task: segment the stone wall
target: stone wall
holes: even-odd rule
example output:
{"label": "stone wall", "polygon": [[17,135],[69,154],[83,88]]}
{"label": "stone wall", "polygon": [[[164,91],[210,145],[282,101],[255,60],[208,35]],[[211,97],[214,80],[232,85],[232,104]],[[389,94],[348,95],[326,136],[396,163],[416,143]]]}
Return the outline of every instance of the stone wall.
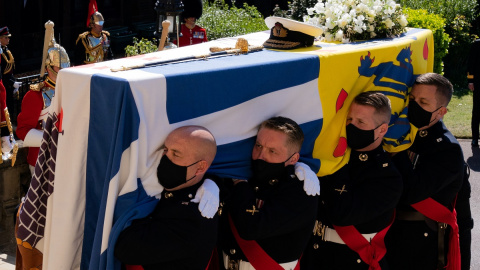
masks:
{"label": "stone wall", "polygon": [[14,220],[17,206],[19,205],[21,198],[25,193],[29,185],[31,176],[28,164],[26,159],[28,151],[28,148],[21,148],[18,153],[15,165],[12,168],[10,160],[4,161],[0,166],[0,253],[5,253],[11,255],[15,255],[16,242],[14,236]]}

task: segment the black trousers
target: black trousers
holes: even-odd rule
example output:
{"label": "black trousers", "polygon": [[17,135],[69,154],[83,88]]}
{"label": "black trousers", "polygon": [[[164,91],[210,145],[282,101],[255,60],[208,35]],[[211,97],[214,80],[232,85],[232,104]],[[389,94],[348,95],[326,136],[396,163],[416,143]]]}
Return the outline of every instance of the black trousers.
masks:
{"label": "black trousers", "polygon": [[[331,270],[369,270],[369,265],[362,261],[357,253],[344,244],[340,244],[329,242],[322,242],[324,241],[315,242],[319,245],[313,248],[314,243],[311,239],[301,259],[300,269],[307,270],[316,270],[320,269]],[[389,270],[387,263],[386,257],[385,255],[379,263],[382,270]]]}
{"label": "black trousers", "polygon": [[[438,260],[438,232],[432,229],[423,221],[412,221],[396,220],[386,235],[385,240],[387,251],[386,257],[390,270],[437,270]],[[448,241],[445,242],[445,247],[448,247]],[[448,235],[448,230],[445,234]]]}
{"label": "black trousers", "polygon": [[474,84],[475,89],[473,92],[473,104],[472,113],[471,124],[472,136],[472,140],[478,140],[479,138],[480,115],[480,79],[479,81],[475,81]]}

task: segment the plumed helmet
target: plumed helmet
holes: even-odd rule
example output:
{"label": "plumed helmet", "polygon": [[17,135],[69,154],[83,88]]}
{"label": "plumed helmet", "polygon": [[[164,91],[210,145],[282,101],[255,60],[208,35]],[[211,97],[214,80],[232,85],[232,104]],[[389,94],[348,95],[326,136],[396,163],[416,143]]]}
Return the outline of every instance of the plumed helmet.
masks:
{"label": "plumed helmet", "polygon": [[198,20],[202,15],[203,8],[202,1],[203,0],[183,0],[184,8],[184,10],[181,15],[181,22],[185,22],[184,21],[185,18],[194,17]]}
{"label": "plumed helmet", "polygon": [[45,63],[48,66],[55,66],[61,68],[65,68],[70,67],[70,60],[66,51],[63,47],[56,43],[55,39],[53,38],[50,42],[49,47],[47,53],[47,57]]}
{"label": "plumed helmet", "polygon": [[94,23],[95,24],[103,26],[104,22],[104,18],[102,14],[99,12],[97,11],[93,13],[90,18],[90,27],[92,27]]}

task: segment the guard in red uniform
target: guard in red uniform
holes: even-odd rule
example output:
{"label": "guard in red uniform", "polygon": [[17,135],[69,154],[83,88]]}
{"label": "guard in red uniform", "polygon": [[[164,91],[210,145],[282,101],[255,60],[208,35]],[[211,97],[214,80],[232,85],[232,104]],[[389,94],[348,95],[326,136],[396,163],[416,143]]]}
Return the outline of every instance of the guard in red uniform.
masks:
{"label": "guard in red uniform", "polygon": [[180,43],[180,47],[207,42],[207,37],[206,30],[195,24],[197,20],[201,17],[202,13],[202,0],[187,0],[183,1],[184,5],[184,11],[182,12],[181,19],[183,23],[181,24]]}
{"label": "guard in red uniform", "polygon": [[48,74],[44,81],[30,86],[30,90],[26,94],[22,100],[21,111],[17,118],[17,127],[16,131],[17,135],[23,142],[23,147],[30,147],[27,158],[32,174],[34,169],[43,136],[43,129],[47,116],[48,109],[55,93],[55,85],[58,72],[61,68],[65,68],[70,66],[70,60],[64,48],[52,40],[47,56],[46,62],[46,69]]}

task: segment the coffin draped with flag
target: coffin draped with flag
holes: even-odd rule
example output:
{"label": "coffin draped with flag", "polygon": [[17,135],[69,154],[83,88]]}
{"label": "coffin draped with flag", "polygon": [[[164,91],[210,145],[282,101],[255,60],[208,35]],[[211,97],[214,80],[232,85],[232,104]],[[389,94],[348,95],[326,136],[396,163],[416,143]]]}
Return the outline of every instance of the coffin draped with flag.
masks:
{"label": "coffin draped with flag", "polygon": [[[237,38],[229,38],[157,53],[65,69],[59,73],[55,98],[49,113],[49,118],[31,186],[21,212],[19,231],[20,238],[44,253],[44,269],[120,269],[120,264],[113,256],[113,248],[118,235],[133,219],[143,217],[152,211],[162,190],[156,178],[156,169],[160,159],[160,148],[169,132],[178,127],[191,124],[205,126],[215,135],[218,145],[218,152],[210,172],[223,176],[244,179],[250,176],[250,156],[259,123],[270,117],[280,115],[292,118],[300,124],[306,137],[301,154],[302,160],[321,176],[331,174],[343,166],[349,158],[345,135],[345,120],[352,98],[363,91],[382,91],[392,100],[392,118],[384,149],[393,152],[406,149],[413,141],[416,131],[406,119],[407,93],[418,74],[433,71],[433,38],[430,30],[411,29],[399,38],[343,44],[316,42],[313,47],[286,51],[265,50],[244,55],[220,57],[165,65],[160,65],[120,72],[112,72],[110,68],[154,63],[188,55],[206,54],[211,46],[232,47]],[[253,45],[260,45],[270,36],[267,31],[243,36]]]}

